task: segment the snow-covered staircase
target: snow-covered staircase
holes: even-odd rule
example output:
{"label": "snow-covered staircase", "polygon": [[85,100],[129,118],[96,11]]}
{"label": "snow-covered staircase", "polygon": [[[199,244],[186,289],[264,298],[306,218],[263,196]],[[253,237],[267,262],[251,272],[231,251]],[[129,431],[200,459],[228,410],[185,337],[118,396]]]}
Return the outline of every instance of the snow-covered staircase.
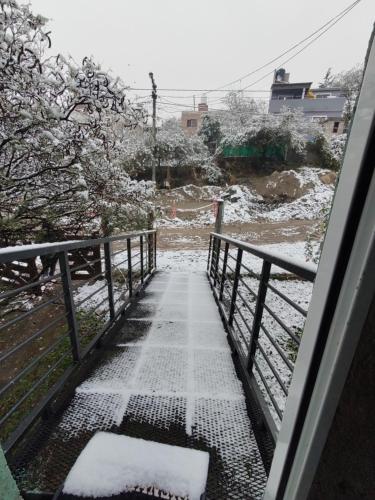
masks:
{"label": "snow-covered staircase", "polygon": [[38,464],[38,476],[49,485],[61,484],[82,449],[96,431],[108,431],[175,445],[209,451],[210,465],[207,488],[207,498],[261,498],[266,481],[266,475],[247,411],[246,402],[241,382],[237,377],[225,331],[205,273],[166,273],[158,272],[154,277],[128,316],[119,332],[112,340],[100,362],[81,385],[77,386],[74,398],[59,419],[36,460]]}

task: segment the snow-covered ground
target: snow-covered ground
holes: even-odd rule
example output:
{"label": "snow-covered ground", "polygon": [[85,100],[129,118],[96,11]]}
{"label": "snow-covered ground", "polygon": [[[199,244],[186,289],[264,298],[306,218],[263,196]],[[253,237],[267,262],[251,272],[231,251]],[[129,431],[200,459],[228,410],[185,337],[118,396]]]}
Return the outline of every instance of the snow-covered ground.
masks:
{"label": "snow-covered ground", "polygon": [[[321,177],[331,171],[310,167],[304,167],[297,170],[283,172],[291,175],[304,194],[292,201],[273,203],[268,202],[252,188],[242,185],[234,185],[227,188],[212,187],[206,186],[199,188],[195,186],[188,186],[172,190],[166,194],[167,198],[176,202],[176,217],[171,217],[171,208],[164,208],[158,222],[159,227],[197,227],[214,224],[215,218],[214,210],[210,201],[221,193],[229,191],[231,196],[225,201],[224,218],[224,223],[234,223],[255,222],[260,220],[269,221],[287,221],[292,219],[307,220],[313,220],[321,217],[321,209],[332,201],[334,189],[334,184],[322,182]],[[191,200],[202,201],[201,206],[190,209],[179,209],[178,203]],[[278,186],[270,180],[267,185],[270,193]]]}
{"label": "snow-covered ground", "polygon": [[303,219],[310,220],[320,218],[322,208],[329,205],[332,201],[334,186],[331,184],[325,184],[320,180],[319,175],[325,172],[320,170],[306,167],[295,173],[302,187],[309,186],[306,194],[291,202],[282,204],[275,209],[261,215],[262,218],[274,221],[286,221],[292,219]]}
{"label": "snow-covered ground", "polygon": [[[175,271],[183,271],[195,273],[205,271],[207,267],[208,249],[206,250],[190,250],[172,251],[166,250],[157,252],[157,266],[158,270]],[[256,246],[261,250],[268,251],[287,258],[297,259],[306,263],[305,250],[305,243],[301,241],[292,243],[282,243],[262,245]],[[262,264],[262,260],[252,254],[244,253],[242,262],[256,273],[260,272]],[[275,266],[271,269],[273,273],[280,272],[280,268]]]}

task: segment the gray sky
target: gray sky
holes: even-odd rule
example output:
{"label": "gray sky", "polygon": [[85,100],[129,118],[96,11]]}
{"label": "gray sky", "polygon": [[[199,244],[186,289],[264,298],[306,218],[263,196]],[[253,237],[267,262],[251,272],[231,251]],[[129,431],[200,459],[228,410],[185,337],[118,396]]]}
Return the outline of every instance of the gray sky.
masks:
{"label": "gray sky", "polygon": [[[32,10],[50,19],[52,34],[52,52],[72,55],[77,61],[91,54],[103,67],[120,76],[127,85],[139,88],[150,87],[148,72],[153,70],[158,88],[211,89],[225,85],[267,62],[314,31],[350,4],[351,0],[315,0],[311,2],[294,0],[149,0],[31,0]],[[358,62],[363,61],[375,16],[375,0],[363,0],[354,9],[318,40],[285,66],[293,81],[319,81],[328,67],[332,67],[334,72],[348,69]],[[192,105],[193,98],[180,98],[195,95],[199,101],[200,92],[174,92],[160,91],[160,95],[171,96],[159,101],[160,114],[166,117],[184,108],[164,101]],[[232,86],[236,89],[249,85],[285,61],[289,54],[273,64]],[[260,90],[269,89],[273,76],[269,76],[249,89]],[[208,97],[211,108],[220,107],[219,99],[223,93],[210,93]],[[149,91],[133,91],[130,95],[145,96],[149,99]],[[267,96],[266,92],[247,93],[258,98]]]}

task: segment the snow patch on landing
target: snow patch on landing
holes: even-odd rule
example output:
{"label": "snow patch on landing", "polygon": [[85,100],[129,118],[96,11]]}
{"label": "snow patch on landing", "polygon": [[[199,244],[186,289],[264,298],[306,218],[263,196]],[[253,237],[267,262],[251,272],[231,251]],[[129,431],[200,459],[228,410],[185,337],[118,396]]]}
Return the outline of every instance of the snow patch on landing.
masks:
{"label": "snow patch on landing", "polygon": [[66,479],[63,489],[64,493],[86,497],[90,496],[95,497],[110,496],[130,491],[136,488],[148,488],[152,487],[182,497],[187,497],[191,500],[199,500],[205,489],[208,474],[209,454],[206,452],[174,446],[99,431],[90,441],[81,453]]}

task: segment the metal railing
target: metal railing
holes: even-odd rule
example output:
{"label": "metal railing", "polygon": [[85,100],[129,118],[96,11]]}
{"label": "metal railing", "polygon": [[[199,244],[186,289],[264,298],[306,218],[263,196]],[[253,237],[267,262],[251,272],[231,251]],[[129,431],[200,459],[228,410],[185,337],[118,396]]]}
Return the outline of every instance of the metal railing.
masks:
{"label": "metal railing", "polygon": [[268,430],[275,441],[282,417],[295,362],[299,347],[313,282],[316,275],[316,266],[272,253],[251,245],[217,233],[212,233],[210,237],[207,272],[221,314],[226,325],[232,345],[238,355],[245,388],[256,401]]}
{"label": "metal railing", "polygon": [[[48,409],[50,403],[92,349],[110,329],[132,300],[133,296],[143,287],[156,268],[156,230],[151,230],[98,239],[13,247],[0,249],[0,438],[5,452],[10,450],[39,416]],[[21,285],[9,279],[7,274],[1,272],[11,261],[21,269],[31,258],[35,258],[40,271],[39,277]],[[74,257],[80,249],[85,256],[90,246],[99,257],[76,265]],[[72,281],[72,273],[81,273],[79,281]],[[47,261],[54,262],[53,266],[45,266]],[[92,274],[93,264],[99,272]]]}

